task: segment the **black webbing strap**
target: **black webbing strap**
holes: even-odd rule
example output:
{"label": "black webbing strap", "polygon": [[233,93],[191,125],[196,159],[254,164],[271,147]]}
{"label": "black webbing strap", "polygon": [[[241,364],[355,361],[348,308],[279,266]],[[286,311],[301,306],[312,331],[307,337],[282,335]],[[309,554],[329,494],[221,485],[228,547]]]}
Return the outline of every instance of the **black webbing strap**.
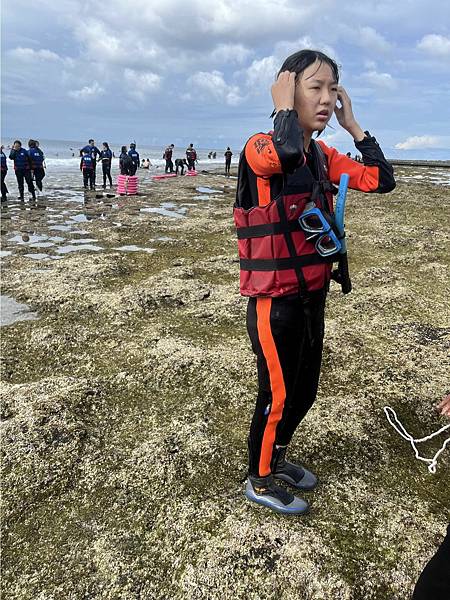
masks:
{"label": "black webbing strap", "polygon": [[299,283],[300,295],[304,295],[308,292],[306,281],[301,266],[300,261],[297,260],[304,257],[297,256],[295,245],[293,241],[291,233],[288,228],[288,221],[284,205],[284,197],[282,194],[276,201],[280,222],[284,228],[284,235],[287,247],[289,251],[290,257],[292,259],[294,266],[289,268],[294,268]]}
{"label": "black webbing strap", "polygon": [[246,271],[267,271],[286,270],[293,269],[297,271],[302,267],[326,263],[330,263],[338,259],[338,255],[334,254],[327,257],[323,257],[315,253],[299,256],[275,259],[240,259],[240,269]]}
{"label": "black webbing strap", "polygon": [[270,235],[285,234],[287,230],[289,232],[301,230],[301,227],[297,219],[288,221],[287,226],[281,222],[270,224],[263,224],[237,228],[237,235],[238,239],[244,239],[257,238]]}

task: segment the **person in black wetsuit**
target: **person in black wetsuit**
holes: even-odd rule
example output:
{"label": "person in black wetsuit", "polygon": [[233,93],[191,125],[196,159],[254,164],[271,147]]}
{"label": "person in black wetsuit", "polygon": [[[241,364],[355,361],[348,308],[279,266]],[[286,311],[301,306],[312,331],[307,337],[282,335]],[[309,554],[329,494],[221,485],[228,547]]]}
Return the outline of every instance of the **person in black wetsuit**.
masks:
{"label": "person in black wetsuit", "polygon": [[227,147],[227,149],[225,153],[224,152],[225,160],[225,174],[229,175],[230,173],[231,159],[233,154],[230,149],[230,147]]}
{"label": "person in black wetsuit", "polygon": [[16,140],[10,153],[9,158],[14,161],[14,167],[19,190],[19,199],[24,201],[24,181],[26,181],[28,189],[34,201],[36,199],[35,188],[33,182],[31,169],[32,165],[30,157],[27,150],[23,148],[20,140]]}
{"label": "person in black wetsuit", "polygon": [[84,151],[88,151],[93,159],[93,182],[95,188],[96,175],[97,157],[100,157],[100,150],[96,147],[94,139],[89,139],[88,144],[80,152],[80,156],[83,156]]}
{"label": "person in black wetsuit", "polygon": [[82,154],[80,162],[80,169],[83,175],[83,181],[84,189],[88,189],[93,190],[95,189],[95,165],[94,167],[95,160],[92,156],[91,150],[87,147],[82,150]]}
{"label": "person in black wetsuit", "polygon": [[186,159],[177,158],[175,161],[176,173],[178,176],[178,172],[180,168],[180,174],[183,175],[184,175],[184,167],[187,166],[187,162]]}
{"label": "person in black wetsuit", "polygon": [[128,156],[132,159],[132,164],[130,168],[131,172],[129,174],[133,176],[137,173],[136,172],[140,165],[140,159],[139,154],[136,149],[136,144],[134,143],[130,143],[130,148],[128,152]]}
{"label": "person in black wetsuit", "polygon": [[103,182],[103,189],[106,189],[106,180],[108,177],[110,187],[112,187],[111,167],[112,161],[112,153],[107,142],[103,142],[102,149],[100,153],[100,160],[102,164]]}
{"label": "person in black wetsuit", "polygon": [[28,143],[29,148],[28,152],[31,160],[32,169],[36,184],[36,186],[42,193],[43,187],[42,182],[45,176],[44,161],[45,157],[42,151],[39,147],[39,141],[30,139]]}
{"label": "person in black wetsuit", "polygon": [[197,159],[197,154],[195,149],[194,148],[192,142],[186,150],[186,157],[189,171],[194,171],[195,169],[195,163]]}
{"label": "person in black wetsuit", "polygon": [[134,167],[132,159],[129,155],[127,151],[127,147],[122,145],[121,149],[121,153],[119,157],[119,166],[121,175],[132,175],[133,173]]}
{"label": "person in black wetsuit", "polygon": [[6,203],[7,199],[8,189],[5,183],[5,180],[8,169],[6,156],[3,151],[4,147],[2,144],[1,146],[0,156],[1,160],[1,201]]}
{"label": "person in black wetsuit", "polygon": [[172,159],[174,144],[170,144],[165,150],[163,156],[166,162],[165,169],[165,173],[173,173],[173,169],[174,165]]}

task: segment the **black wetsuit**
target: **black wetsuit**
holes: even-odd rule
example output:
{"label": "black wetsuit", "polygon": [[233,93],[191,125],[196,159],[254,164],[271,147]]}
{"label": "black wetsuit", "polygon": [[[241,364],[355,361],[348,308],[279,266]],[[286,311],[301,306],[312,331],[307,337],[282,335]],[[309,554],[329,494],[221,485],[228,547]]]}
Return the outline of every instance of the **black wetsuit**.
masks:
{"label": "black wetsuit", "polygon": [[31,167],[31,160],[26,149],[22,148],[18,150],[12,149],[9,158],[14,161],[14,165],[18,186],[20,199],[24,199],[24,181],[26,181],[28,189],[33,198],[35,198],[35,190],[32,178]]}
{"label": "black wetsuit", "polygon": [[225,159],[225,173],[228,174],[230,173],[231,160],[232,156],[232,152],[228,150],[224,153]]}
{"label": "black wetsuit", "polygon": [[174,165],[172,159],[173,152],[171,148],[169,147],[165,150],[163,158],[165,159],[166,163],[165,169],[165,173],[173,173],[173,169]]}
{"label": "black wetsuit", "polygon": [[123,175],[133,175],[135,171],[134,166],[134,164],[130,156],[126,153],[121,153],[119,158],[119,162],[120,174]]}
{"label": "black wetsuit", "polygon": [[31,160],[33,173],[35,180],[37,188],[41,191],[43,190],[43,186],[42,182],[45,176],[45,171],[43,166],[44,160],[44,154],[40,148],[35,147],[28,150]]}
{"label": "black wetsuit", "polygon": [[87,150],[90,154],[93,160],[93,184],[95,188],[96,175],[97,157],[98,156],[100,156],[100,150],[95,146],[91,146],[90,144],[86,146],[81,150],[81,156],[83,152]]}
{"label": "black wetsuit", "polygon": [[175,160],[176,173],[178,176],[178,171],[180,168],[181,173],[179,174],[184,175],[184,167],[186,164],[186,159],[179,159],[179,158]]}
{"label": "black wetsuit", "polygon": [[86,153],[86,154],[82,156],[80,163],[80,168],[82,171],[83,177],[83,181],[84,189],[88,189],[88,185],[91,190],[95,189],[95,170],[94,163],[95,165],[95,160],[91,155]]}
{"label": "black wetsuit", "polygon": [[111,168],[112,156],[112,152],[109,148],[108,150],[102,150],[100,153],[100,159],[102,163],[103,181],[103,187],[106,188],[106,179],[108,178],[110,186],[112,186]]}
{"label": "black wetsuit", "polygon": [[2,201],[6,201],[7,199],[7,194],[9,193],[7,187],[5,183],[5,179],[8,169],[7,165],[6,156],[2,150],[1,155],[1,197]]}
{"label": "black wetsuit", "polygon": [[188,166],[188,170],[191,171],[195,170],[195,162],[197,157],[197,153],[194,149],[189,147],[186,151],[187,162]]}
{"label": "black wetsuit", "polygon": [[413,595],[412,600],[450,600],[450,524],[447,528],[447,533],[441,545],[434,556],[430,560],[425,567],[418,580]]}
{"label": "black wetsuit", "polygon": [[130,148],[128,152],[128,156],[132,159],[132,163],[129,168],[130,172],[129,175],[130,175],[134,176],[140,164],[140,159],[139,154],[136,150],[135,148]]}

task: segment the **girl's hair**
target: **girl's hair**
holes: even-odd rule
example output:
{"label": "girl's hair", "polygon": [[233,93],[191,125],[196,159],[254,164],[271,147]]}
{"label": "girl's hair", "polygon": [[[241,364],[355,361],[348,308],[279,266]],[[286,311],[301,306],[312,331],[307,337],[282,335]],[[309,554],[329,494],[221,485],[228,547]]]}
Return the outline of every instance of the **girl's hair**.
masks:
{"label": "girl's hair", "polygon": [[284,62],[277,75],[285,71],[294,72],[299,76],[307,67],[319,60],[319,68],[323,62],[324,62],[330,66],[337,83],[339,82],[339,69],[337,63],[332,59],[320,51],[306,49],[295,53],[288,57]]}
{"label": "girl's hair", "polygon": [[108,150],[109,148],[109,144],[107,142],[103,142],[103,146],[105,146]]}
{"label": "girl's hair", "polygon": [[127,148],[126,146],[122,146],[121,151],[121,153],[125,153],[127,152]]}
{"label": "girl's hair", "polygon": [[[325,54],[317,50],[306,49],[297,52],[288,57],[284,62],[279,71],[277,76],[279,76],[283,71],[296,72],[296,80],[298,81],[300,75],[311,65],[318,61],[319,61],[319,69],[323,62],[329,65],[335,78],[337,84],[339,81],[339,68],[336,62]],[[322,131],[318,132],[317,137],[323,132]]]}
{"label": "girl's hair", "polygon": [[36,141],[32,139],[31,138],[28,142],[28,146],[31,148],[35,148],[36,146]]}

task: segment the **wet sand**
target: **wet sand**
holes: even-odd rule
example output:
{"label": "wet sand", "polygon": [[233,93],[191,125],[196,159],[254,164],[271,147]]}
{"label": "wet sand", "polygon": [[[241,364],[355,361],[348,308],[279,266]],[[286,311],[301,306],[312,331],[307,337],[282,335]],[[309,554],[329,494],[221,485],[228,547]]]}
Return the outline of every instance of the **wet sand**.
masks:
{"label": "wet sand", "polygon": [[[386,422],[382,406],[392,405],[410,431],[420,438],[445,424],[432,407],[449,388],[450,317],[448,312],[450,188],[434,185],[420,171],[401,167],[398,188],[386,197],[350,192],[346,220],[354,292],[344,297],[334,283],[328,301],[323,368],[318,400],[297,432],[290,452],[318,473],[322,485],[306,496],[313,508],[307,517],[288,519],[246,502],[242,495],[246,464],[246,438],[256,392],[255,365],[245,328],[246,300],[239,295],[237,251],[231,215],[236,180],[213,174],[142,183],[140,195],[128,199],[81,193],[64,175],[34,204],[11,201],[2,213],[2,293],[28,305],[38,318],[2,327],[3,511],[3,592],[9,599],[155,599],[408,600],[419,573],[442,539],[449,516],[449,451],[442,455],[434,477]],[[444,439],[424,444],[423,453],[431,457]]]}

